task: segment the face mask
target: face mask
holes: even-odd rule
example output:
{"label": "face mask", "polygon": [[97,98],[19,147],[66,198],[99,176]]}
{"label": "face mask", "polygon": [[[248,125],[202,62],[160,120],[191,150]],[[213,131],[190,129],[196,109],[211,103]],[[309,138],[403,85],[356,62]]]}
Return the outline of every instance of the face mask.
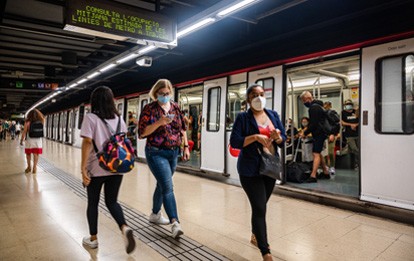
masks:
{"label": "face mask", "polygon": [[160,103],[164,104],[170,101],[171,97],[169,96],[158,95],[157,98]]}
{"label": "face mask", "polygon": [[264,97],[259,96],[255,98],[254,98],[251,103],[252,108],[257,111],[260,111],[264,109],[266,105],[266,98]]}
{"label": "face mask", "polygon": [[345,110],[352,110],[353,109],[353,105],[345,105]]}
{"label": "face mask", "polygon": [[185,116],[188,117],[188,113],[185,113]]}
{"label": "face mask", "polygon": [[302,126],[307,127],[308,123],[309,122],[302,122]]}
{"label": "face mask", "polygon": [[308,108],[311,106],[311,102],[305,102],[304,105],[305,106]]}

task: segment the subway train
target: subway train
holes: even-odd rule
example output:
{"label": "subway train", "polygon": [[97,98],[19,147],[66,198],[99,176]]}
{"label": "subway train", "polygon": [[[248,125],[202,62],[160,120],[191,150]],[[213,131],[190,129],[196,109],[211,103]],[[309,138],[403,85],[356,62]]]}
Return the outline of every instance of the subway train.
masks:
{"label": "subway train", "polygon": [[[232,72],[224,72],[218,76],[212,76],[202,79],[194,79],[174,85],[174,100],[186,111],[191,122],[188,132],[189,138],[194,141],[190,161],[178,163],[181,171],[214,178],[233,184],[238,184],[237,163],[237,151],[230,147],[229,140],[233,123],[238,113],[246,109],[245,94],[246,89],[250,84],[257,83],[264,87],[267,103],[266,107],[277,111],[285,123],[290,119],[294,127],[300,128],[300,119],[308,114],[299,97],[304,90],[312,92],[316,99],[331,102],[333,109],[341,113],[345,100],[351,100],[359,114],[359,156],[351,155],[342,135],[338,136],[339,144],[335,149],[336,169],[330,180],[321,180],[316,183],[296,183],[288,182],[285,176],[277,185],[279,191],[283,191],[297,195],[311,195],[318,198],[319,202],[331,198],[343,202],[351,199],[365,207],[386,208],[390,213],[399,210],[412,214],[414,210],[414,180],[411,150],[414,144],[414,40],[409,34],[382,38],[280,61],[275,61]],[[90,111],[89,104],[83,104],[78,107],[52,114],[46,116],[45,132],[48,139],[77,147],[81,147],[80,128],[84,114]],[[142,108],[151,101],[148,93],[132,93],[126,96],[116,98],[116,106],[127,122],[131,122],[130,137],[137,149],[138,160],[145,161],[145,140],[138,139],[134,131],[133,119],[138,119]],[[280,151],[285,166],[294,159],[300,162],[305,154],[306,145],[302,140],[297,147],[293,141]],[[295,140],[294,131],[286,134]],[[356,160],[360,161],[356,169],[353,163]]]}

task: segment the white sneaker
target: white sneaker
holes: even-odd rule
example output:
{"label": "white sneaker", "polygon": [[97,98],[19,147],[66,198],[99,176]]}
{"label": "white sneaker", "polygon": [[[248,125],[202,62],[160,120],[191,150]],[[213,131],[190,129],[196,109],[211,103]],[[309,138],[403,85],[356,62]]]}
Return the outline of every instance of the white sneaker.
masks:
{"label": "white sneaker", "polygon": [[127,254],[131,253],[135,248],[136,243],[133,234],[133,230],[127,226],[125,226],[122,230],[122,232],[126,248],[126,250]]}
{"label": "white sneaker", "polygon": [[92,241],[91,241],[90,237],[91,238],[90,236],[87,236],[83,238],[82,243],[87,246],[93,249],[97,248],[98,246],[98,241],[97,239]]}
{"label": "white sneaker", "polygon": [[329,172],[331,175],[335,175],[336,172],[335,167],[331,167],[329,168]]}
{"label": "white sneaker", "polygon": [[161,211],[160,210],[157,214],[151,213],[149,217],[149,222],[161,225],[166,225],[170,224],[170,221],[162,215]]}
{"label": "white sneaker", "polygon": [[185,233],[182,231],[180,223],[179,224],[176,220],[172,225],[172,237],[176,239],[182,235]]}

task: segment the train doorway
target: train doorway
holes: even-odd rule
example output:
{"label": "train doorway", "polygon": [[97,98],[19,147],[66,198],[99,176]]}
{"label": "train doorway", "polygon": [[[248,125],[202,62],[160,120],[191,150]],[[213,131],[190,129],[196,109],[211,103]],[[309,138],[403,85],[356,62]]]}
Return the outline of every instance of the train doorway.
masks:
{"label": "train doorway", "polygon": [[131,98],[133,99],[128,99],[126,103],[127,107],[126,106],[127,113],[125,121],[128,129],[127,134],[127,136],[130,140],[135,150],[137,150],[137,136],[138,118],[138,114],[139,98]]}
{"label": "train doorway", "polygon": [[[298,188],[354,197],[359,197],[360,191],[359,158],[359,132],[357,124],[359,120],[358,107],[359,109],[360,58],[359,55],[313,63],[301,66],[286,69],[286,102],[285,106],[286,118],[286,130],[288,138],[285,148],[285,161],[286,165],[293,161],[306,163],[312,169],[313,158],[312,151],[313,143],[312,134],[300,139],[300,134],[306,129],[309,122],[308,108],[303,105],[299,96],[304,91],[310,91],[316,99],[337,112],[341,118],[341,129],[333,142],[325,141],[324,149],[322,154],[331,174],[331,179],[318,179],[318,183],[295,183],[288,180],[287,184]],[[344,120],[349,121],[351,115],[356,124],[351,128],[342,124]],[[345,102],[354,104],[352,110],[345,110]],[[321,168],[317,171],[323,175],[323,170]]]}
{"label": "train doorway", "polygon": [[187,137],[189,141],[190,149],[190,160],[186,162],[180,161],[178,165],[199,169],[201,165],[201,120],[203,93],[203,85],[201,84],[186,88],[182,88],[177,90],[177,99],[180,107],[184,115],[187,127]]}
{"label": "train doorway", "polygon": [[[139,96],[138,100],[137,115],[140,115],[143,109],[146,105],[150,103],[151,99],[150,100],[149,94],[143,94]],[[137,142],[137,156],[140,158],[145,158],[145,152],[146,138],[144,139],[138,139]]]}

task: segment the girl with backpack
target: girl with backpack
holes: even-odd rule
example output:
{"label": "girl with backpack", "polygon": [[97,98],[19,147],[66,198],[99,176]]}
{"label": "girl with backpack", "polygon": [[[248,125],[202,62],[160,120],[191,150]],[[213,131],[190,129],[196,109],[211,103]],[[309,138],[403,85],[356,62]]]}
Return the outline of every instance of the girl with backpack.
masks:
{"label": "girl with backpack", "polygon": [[[37,165],[40,153],[42,155],[42,144],[43,132],[44,116],[38,109],[32,109],[28,114],[24,125],[24,129],[20,140],[20,144],[23,145],[23,141],[25,140],[25,151],[27,162],[27,168],[25,169],[25,173],[29,173],[32,171],[33,175],[37,173]],[[31,154],[33,154],[33,168],[31,168]]]}
{"label": "girl with backpack", "polygon": [[118,201],[118,195],[123,177],[121,173],[107,171],[101,167],[95,152],[94,145],[95,143],[97,151],[102,151],[104,144],[111,136],[110,129],[105,125],[107,124],[115,131],[119,122],[120,126],[120,131],[126,133],[127,131],[127,126],[117,110],[114,101],[114,97],[111,89],[105,86],[97,87],[92,93],[91,98],[91,113],[86,114],[83,120],[80,134],[83,139],[82,144],[82,153],[81,168],[83,184],[87,189],[88,206],[87,207],[87,218],[89,226],[89,235],[83,238],[83,244],[91,248],[98,248],[98,240],[97,236],[98,230],[98,205],[102,188],[104,185],[105,201],[106,205],[119,227],[124,238],[127,254],[131,253],[135,248],[135,242],[132,229],[127,226],[122,209]]}

